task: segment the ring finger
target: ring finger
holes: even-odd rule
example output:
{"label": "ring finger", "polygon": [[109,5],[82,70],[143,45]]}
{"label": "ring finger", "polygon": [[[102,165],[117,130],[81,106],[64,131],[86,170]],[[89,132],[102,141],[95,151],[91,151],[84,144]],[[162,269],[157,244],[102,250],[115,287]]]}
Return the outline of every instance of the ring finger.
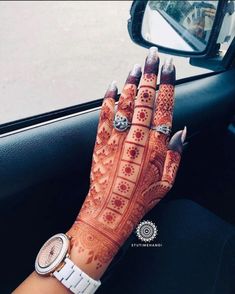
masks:
{"label": "ring finger", "polygon": [[174,100],[174,95],[175,73],[175,68],[173,64],[172,59],[166,61],[162,67],[160,81],[159,91],[156,100],[156,109],[153,118],[152,125],[152,129],[160,133],[167,138],[169,137],[172,125],[173,112]]}

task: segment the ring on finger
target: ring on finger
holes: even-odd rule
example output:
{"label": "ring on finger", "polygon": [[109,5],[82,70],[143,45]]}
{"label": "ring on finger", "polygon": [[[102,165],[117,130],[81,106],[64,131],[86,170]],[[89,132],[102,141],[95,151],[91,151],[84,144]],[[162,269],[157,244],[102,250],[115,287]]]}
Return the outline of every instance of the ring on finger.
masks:
{"label": "ring on finger", "polygon": [[164,134],[168,136],[171,134],[171,127],[170,127],[167,125],[162,124],[164,125],[160,125],[153,127],[152,126],[152,130],[154,130]]}
{"label": "ring on finger", "polygon": [[131,124],[129,121],[126,116],[121,116],[117,114],[116,113],[115,118],[113,122],[113,125],[116,130],[120,132],[124,132],[125,131],[129,128],[130,128]]}

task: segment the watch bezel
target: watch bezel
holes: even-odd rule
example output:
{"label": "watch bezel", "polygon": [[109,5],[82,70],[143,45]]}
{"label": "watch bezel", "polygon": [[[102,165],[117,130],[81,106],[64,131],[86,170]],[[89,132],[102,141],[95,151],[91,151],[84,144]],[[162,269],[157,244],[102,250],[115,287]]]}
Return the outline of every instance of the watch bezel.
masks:
{"label": "watch bezel", "polygon": [[[70,246],[69,238],[68,236],[62,233],[59,233],[54,235],[45,242],[42,246],[40,250],[37,255],[35,262],[35,269],[38,274],[43,275],[48,275],[50,274],[57,269],[58,265],[59,266],[66,256],[69,250],[69,244]],[[56,258],[51,264],[46,267],[41,267],[39,264],[39,258],[41,253],[44,246],[54,238],[58,238],[62,239],[62,247],[60,252]]]}

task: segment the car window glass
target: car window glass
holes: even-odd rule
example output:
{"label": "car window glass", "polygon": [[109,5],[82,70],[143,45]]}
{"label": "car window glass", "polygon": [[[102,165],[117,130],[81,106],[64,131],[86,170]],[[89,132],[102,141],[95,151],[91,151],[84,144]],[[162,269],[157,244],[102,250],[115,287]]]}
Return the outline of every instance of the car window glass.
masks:
{"label": "car window glass", "polygon": [[[74,105],[102,98],[108,85],[112,80],[116,80],[120,91],[128,73],[135,62],[143,65],[148,49],[135,45],[131,40],[127,30],[127,22],[132,1],[21,1],[0,1],[0,8],[0,91],[1,102],[0,119],[0,124]],[[210,70],[190,66],[188,58],[174,57],[178,79],[207,72]],[[168,56],[161,54],[161,63]]]}

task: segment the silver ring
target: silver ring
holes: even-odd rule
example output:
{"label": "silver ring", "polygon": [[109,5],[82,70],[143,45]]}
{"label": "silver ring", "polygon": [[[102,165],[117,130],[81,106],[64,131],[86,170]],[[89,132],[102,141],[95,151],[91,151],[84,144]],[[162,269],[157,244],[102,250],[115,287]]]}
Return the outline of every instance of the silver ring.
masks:
{"label": "silver ring", "polygon": [[116,130],[120,132],[123,132],[127,130],[131,125],[132,124],[128,121],[127,117],[118,115],[117,113],[115,116],[114,122],[113,120],[113,125]]}
{"label": "silver ring", "polygon": [[171,133],[171,128],[167,125],[160,125],[156,127],[152,127],[152,129],[159,132],[169,136]]}

